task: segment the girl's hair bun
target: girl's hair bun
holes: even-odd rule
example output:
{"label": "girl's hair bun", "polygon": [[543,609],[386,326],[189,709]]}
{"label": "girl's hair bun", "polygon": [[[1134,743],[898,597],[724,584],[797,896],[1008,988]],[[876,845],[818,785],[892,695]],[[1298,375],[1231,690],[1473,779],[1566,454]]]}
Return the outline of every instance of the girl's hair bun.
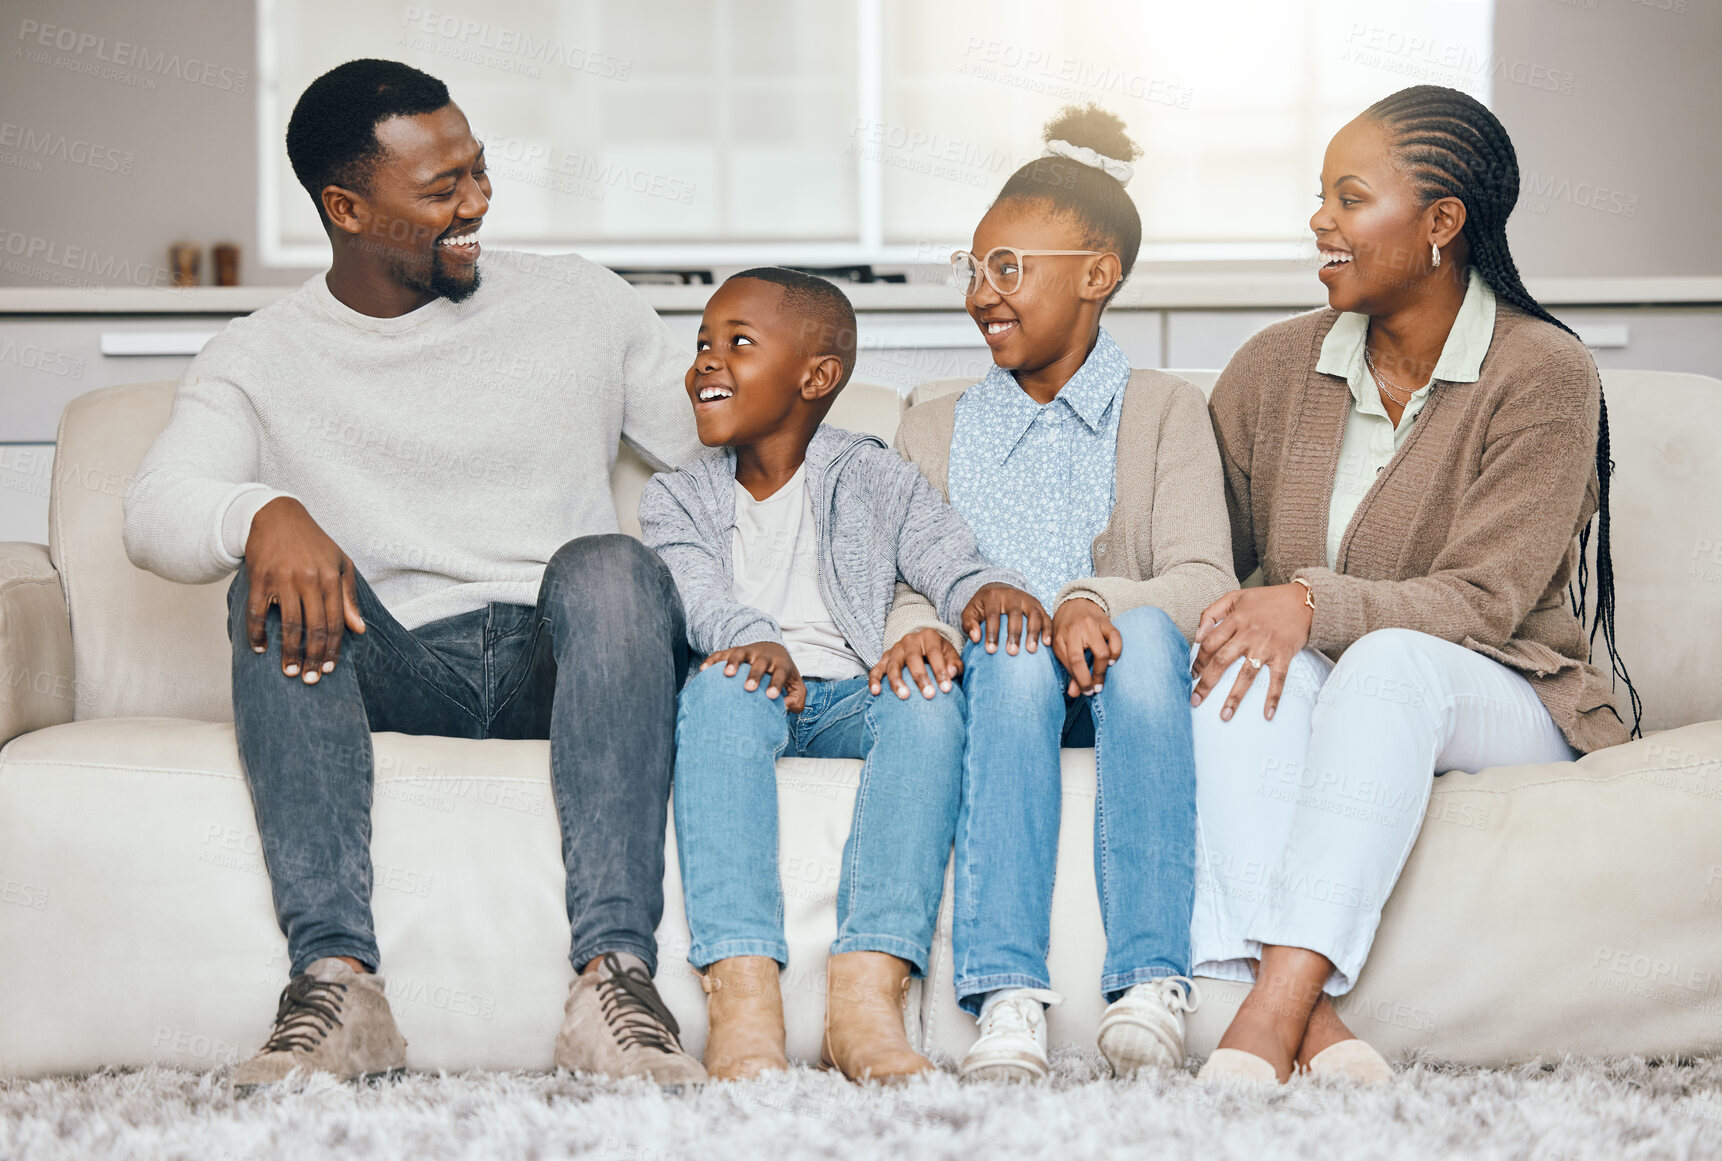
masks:
{"label": "girl's hair bun", "polygon": [[1045,125],[1042,136],[1045,141],[1062,140],[1076,146],[1092,149],[1102,156],[1128,162],[1140,157],[1143,151],[1126,133],[1123,121],[1112,113],[1094,104],[1066,106]]}
{"label": "girl's hair bun", "polygon": [[1120,263],[1120,286],[1129,275],[1140,251],[1142,227],[1139,211],[1125,188],[1130,163],[1144,153],[1126,133],[1121,119],[1096,105],[1064,107],[1044,128],[1046,142],[1061,141],[1076,150],[1090,150],[1106,160],[1106,166],[1096,166],[1092,157],[1074,157],[1068,150],[1056,149],[1021,166],[1006,181],[993,205],[1022,201],[1041,204],[1054,214],[1067,215],[1079,224],[1082,248],[1115,251]]}

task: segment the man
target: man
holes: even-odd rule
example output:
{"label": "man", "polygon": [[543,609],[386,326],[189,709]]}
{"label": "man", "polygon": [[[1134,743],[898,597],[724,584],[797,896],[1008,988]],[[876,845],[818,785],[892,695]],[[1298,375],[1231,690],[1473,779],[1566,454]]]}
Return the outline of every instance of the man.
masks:
{"label": "man", "polygon": [[288,124],[287,151],[332,240],[333,266],[281,301],[231,325],[195,359],[127,500],[124,539],[131,560],[176,582],[207,583],[237,568],[228,596],[236,733],[292,966],[271,1037],[232,1077],[237,1086],[273,1083],[298,1066],[353,1078],[401,1069],[405,1047],[385,1000],[371,910],[372,730],[466,737],[548,738],[563,846],[574,980],[554,1055],[559,1068],[680,1083],[705,1079],[653,985],[676,697],[687,663],[683,614],[670,576],[653,553],[618,532],[608,480],[618,436],[659,465],[675,465],[700,449],[680,384],[687,360],[647,304],[614,274],[580,258],[494,254],[479,268],[479,230],[491,197],[482,148],[442,82],[398,62],[356,59],[321,76],[303,93]]}

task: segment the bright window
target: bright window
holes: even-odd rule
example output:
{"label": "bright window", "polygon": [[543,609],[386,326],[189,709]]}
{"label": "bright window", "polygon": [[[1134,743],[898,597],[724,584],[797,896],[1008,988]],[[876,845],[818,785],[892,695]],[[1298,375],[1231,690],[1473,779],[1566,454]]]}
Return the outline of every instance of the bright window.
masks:
{"label": "bright window", "polygon": [[327,247],[310,201],[294,180],[281,143],[294,100],[313,78],[344,60],[368,55],[401,59],[443,78],[485,142],[495,193],[486,236],[500,245],[581,252],[618,266],[771,261],[813,263],[930,261],[962,242],[1009,172],[1040,151],[1039,127],[1066,103],[1094,101],[1120,115],[1146,152],[1129,187],[1143,214],[1146,257],[1201,260],[1290,257],[1303,245],[1323,147],[1334,130],[1372,101],[1409,83],[1446,83],[1488,100],[1491,85],[1536,74],[1491,55],[1492,0],[1245,0],[1198,4],[1142,0],[462,0],[395,7],[329,0],[259,0],[262,227],[266,262],[301,265],[327,261]]}

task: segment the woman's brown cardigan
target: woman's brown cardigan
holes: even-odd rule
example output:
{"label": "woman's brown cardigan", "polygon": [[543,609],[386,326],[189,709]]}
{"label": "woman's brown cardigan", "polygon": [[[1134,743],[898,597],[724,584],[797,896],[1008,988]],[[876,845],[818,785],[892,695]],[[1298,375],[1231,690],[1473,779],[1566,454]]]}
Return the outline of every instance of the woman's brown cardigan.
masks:
{"label": "woman's brown cardigan", "polygon": [[1587,661],[1587,637],[1569,605],[1565,590],[1579,559],[1576,536],[1598,508],[1595,457],[1601,389],[1595,363],[1577,338],[1500,301],[1493,336],[1476,383],[1438,382],[1401,447],[1360,504],[1339,546],[1336,570],[1326,566],[1327,515],[1351,398],[1346,380],[1315,371],[1322,343],[1339,314],[1327,308],[1285,320],[1258,332],[1232,359],[1212,390],[1210,411],[1222,459],[1237,576],[1247,576],[1260,564],[1267,585],[1305,578],[1316,602],[1308,645],[1334,656],[1372,629],[1402,626],[1461,644],[1525,674],[1569,743],[1584,752],[1623,742],[1629,736],[1614,703],[1609,675]]}

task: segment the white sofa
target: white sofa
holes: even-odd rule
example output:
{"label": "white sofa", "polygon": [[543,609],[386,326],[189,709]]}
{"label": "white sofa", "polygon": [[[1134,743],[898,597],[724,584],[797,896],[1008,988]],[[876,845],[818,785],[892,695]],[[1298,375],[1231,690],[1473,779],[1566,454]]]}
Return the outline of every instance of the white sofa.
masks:
{"label": "white sofa", "polygon": [[[224,583],[181,587],[132,567],[120,547],[121,498],[137,462],[167,418],[174,385],[155,382],[89,392],[68,406],[60,429],[51,505],[51,545],[0,545],[0,928],[0,1075],[33,1076],[157,1062],[204,1069],[250,1053],[266,1033],[286,967],[231,728]],[[1722,387],[1697,375],[1608,372],[1617,474],[1613,504],[1621,641],[1647,705],[1646,738],[1569,764],[1499,769],[1439,779],[1420,840],[1387,909],[1371,962],[1342,1008],[1357,1030],[1393,1057],[1418,1048],[1439,1059],[1490,1064],[1565,1053],[1678,1055],[1722,1048],[1722,720]],[[388,986],[416,1068],[548,1068],[570,967],[546,743],[382,735],[376,737],[375,909]],[[792,1055],[816,1056],[839,858],[859,763],[799,760],[780,763],[782,866],[791,957],[785,987]],[[1050,1016],[1053,1042],[1092,1045],[1102,941],[1091,868],[1092,751],[1064,753],[1065,808],[1055,896],[1053,982],[1069,999]],[[930,981],[911,995],[910,1030],[931,1053],[957,1057],[974,1034],[952,999],[947,910]],[[685,960],[687,933],[671,851],[659,979],[693,1052],[704,1045],[703,997]],[[833,420],[889,437],[899,412],[894,391],[852,384]],[[1208,1053],[1242,995],[1236,985],[1201,980],[1204,1003],[1191,1022],[1191,1052]],[[615,472],[619,517],[630,530],[644,467],[624,453]]]}

